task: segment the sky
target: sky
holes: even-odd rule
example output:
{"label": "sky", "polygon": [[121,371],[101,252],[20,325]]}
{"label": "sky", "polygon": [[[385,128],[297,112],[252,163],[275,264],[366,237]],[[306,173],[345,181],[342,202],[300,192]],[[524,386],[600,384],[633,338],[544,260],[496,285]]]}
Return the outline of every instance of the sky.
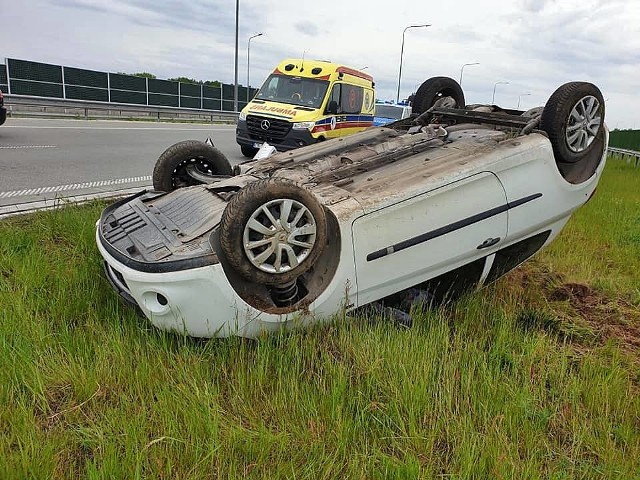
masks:
{"label": "sky", "polygon": [[[468,103],[489,103],[496,87],[495,103],[506,108],[528,109],[543,104],[558,86],[569,81],[589,81],[600,87],[606,102],[606,120],[610,128],[640,128],[640,0],[463,0],[440,2],[416,1],[345,0],[338,2],[299,0],[239,0],[238,83],[247,85],[247,46],[250,35],[264,33],[250,41],[250,84],[258,87],[279,61],[288,58],[309,58],[332,61],[364,70],[374,77],[378,99],[391,100],[396,98],[402,40],[405,30],[400,97],[408,97],[426,78],[445,75],[459,80],[464,63],[479,63],[464,67],[462,86]],[[0,0],[0,58],[14,58],[110,72],[151,72],[159,78],[185,77],[234,83],[236,0]],[[430,27],[404,29],[418,24]]]}

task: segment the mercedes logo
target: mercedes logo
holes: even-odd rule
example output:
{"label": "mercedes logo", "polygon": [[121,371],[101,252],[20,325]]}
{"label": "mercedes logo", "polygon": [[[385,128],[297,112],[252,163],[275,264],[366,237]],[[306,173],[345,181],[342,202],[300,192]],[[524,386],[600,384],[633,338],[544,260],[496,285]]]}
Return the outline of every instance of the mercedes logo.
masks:
{"label": "mercedes logo", "polygon": [[270,127],[270,122],[267,120],[263,120],[261,123],[261,128],[264,130],[268,130]]}

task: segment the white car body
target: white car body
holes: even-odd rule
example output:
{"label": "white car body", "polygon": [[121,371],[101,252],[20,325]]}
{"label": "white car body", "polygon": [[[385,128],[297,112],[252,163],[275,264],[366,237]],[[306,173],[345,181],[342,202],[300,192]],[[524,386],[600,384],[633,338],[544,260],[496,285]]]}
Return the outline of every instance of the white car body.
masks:
{"label": "white car body", "polygon": [[[547,121],[557,125],[555,110],[562,110],[561,134],[535,130],[539,118],[522,117],[522,112],[449,109],[431,110],[392,128],[374,127],[346,138],[335,139],[241,165],[235,176],[168,192],[147,191],[108,206],[97,225],[96,239],[111,285],[130,303],[138,306],[155,327],[197,337],[256,336],[263,332],[329,320],[337,313],[349,311],[416,287],[440,296],[489,284],[537,252],[556,237],[575,210],[592,197],[604,168],[608,138],[600,92],[589,84],[577,83],[557,89]],[[559,159],[555,147],[566,138],[569,160]],[[426,113],[437,119],[450,119],[449,124],[420,124]],[[309,217],[294,216],[295,201]],[[256,223],[258,218],[271,218],[267,224]],[[474,123],[455,124],[458,118]],[[307,201],[318,205],[304,210]],[[261,234],[250,238],[251,228]],[[584,111],[583,120],[572,120]],[[514,135],[514,126],[525,127]]]}

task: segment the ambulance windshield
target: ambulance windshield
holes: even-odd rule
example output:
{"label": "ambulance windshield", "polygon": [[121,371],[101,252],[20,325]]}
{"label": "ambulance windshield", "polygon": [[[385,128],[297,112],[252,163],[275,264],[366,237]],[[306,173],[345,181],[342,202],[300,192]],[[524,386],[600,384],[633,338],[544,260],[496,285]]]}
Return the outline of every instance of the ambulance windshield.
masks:
{"label": "ambulance windshield", "polygon": [[277,74],[273,74],[268,77],[255,98],[258,99],[308,107],[315,109],[320,108],[326,93],[329,83],[329,81]]}

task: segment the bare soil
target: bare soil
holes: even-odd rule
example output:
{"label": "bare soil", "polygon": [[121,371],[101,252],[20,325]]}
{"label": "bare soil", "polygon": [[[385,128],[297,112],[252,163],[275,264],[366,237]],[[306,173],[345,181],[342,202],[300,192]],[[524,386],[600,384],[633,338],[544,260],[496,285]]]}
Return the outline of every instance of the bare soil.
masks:
{"label": "bare soil", "polygon": [[528,303],[539,303],[540,295],[546,300],[554,314],[562,321],[579,324],[582,328],[586,327],[594,332],[597,343],[601,345],[613,340],[625,351],[640,361],[640,308],[621,296],[612,296],[582,283],[565,282],[565,277],[534,260],[510,272],[506,277],[510,287],[519,286]]}
{"label": "bare soil", "polygon": [[629,350],[635,354],[640,356],[640,309],[624,299],[610,297],[586,285],[577,283],[565,283],[548,292],[547,299],[551,301],[567,302],[586,323],[604,339],[616,339],[625,350]]}

